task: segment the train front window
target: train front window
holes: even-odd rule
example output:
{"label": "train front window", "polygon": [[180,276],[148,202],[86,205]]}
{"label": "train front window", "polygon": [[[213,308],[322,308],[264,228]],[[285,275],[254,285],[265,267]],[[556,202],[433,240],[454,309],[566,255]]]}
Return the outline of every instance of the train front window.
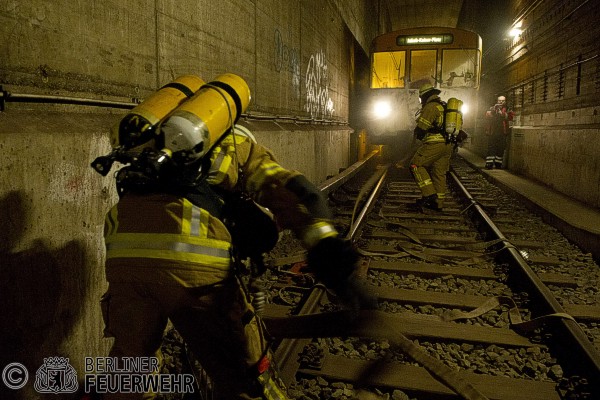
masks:
{"label": "train front window", "polygon": [[453,49],[451,50],[443,50],[442,57],[442,72],[441,87],[479,87],[478,76],[478,67],[479,54],[477,49]]}
{"label": "train front window", "polygon": [[410,54],[410,89],[416,89],[426,82],[432,83],[436,81],[436,57],[437,53],[436,50],[413,50]]}
{"label": "train front window", "polygon": [[371,88],[375,89],[382,88],[404,88],[405,68],[405,51],[395,51],[391,52],[379,52],[373,53],[372,66]]}

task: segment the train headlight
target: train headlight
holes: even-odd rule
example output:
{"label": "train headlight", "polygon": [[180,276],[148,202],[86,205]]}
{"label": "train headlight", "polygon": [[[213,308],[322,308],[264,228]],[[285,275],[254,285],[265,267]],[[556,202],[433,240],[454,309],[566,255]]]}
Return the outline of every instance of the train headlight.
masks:
{"label": "train headlight", "polygon": [[467,104],[466,103],[462,103],[464,104],[461,107],[461,112],[463,116],[467,114],[469,110],[469,108]]}
{"label": "train headlight", "polygon": [[375,118],[380,119],[386,118],[390,115],[392,110],[391,105],[388,101],[379,101],[374,104],[374,106],[373,110]]}

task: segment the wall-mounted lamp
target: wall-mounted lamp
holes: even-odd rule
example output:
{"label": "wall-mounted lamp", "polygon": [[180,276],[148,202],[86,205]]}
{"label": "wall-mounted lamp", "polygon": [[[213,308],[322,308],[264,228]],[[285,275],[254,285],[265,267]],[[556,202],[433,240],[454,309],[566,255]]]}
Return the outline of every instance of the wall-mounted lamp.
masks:
{"label": "wall-mounted lamp", "polygon": [[514,28],[509,31],[509,35],[512,37],[516,37],[520,35],[522,32],[522,30],[517,28]]}
{"label": "wall-mounted lamp", "polygon": [[521,35],[522,31],[522,21],[518,21],[509,32],[509,36],[515,38]]}

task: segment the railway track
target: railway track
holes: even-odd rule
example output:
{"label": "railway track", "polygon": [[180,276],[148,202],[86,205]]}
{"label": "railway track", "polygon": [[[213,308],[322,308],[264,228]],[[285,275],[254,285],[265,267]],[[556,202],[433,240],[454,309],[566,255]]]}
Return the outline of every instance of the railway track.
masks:
{"label": "railway track", "polygon": [[333,297],[306,272],[302,249],[291,238],[283,239],[269,259],[271,266],[263,282],[270,301],[262,312],[269,332],[276,338],[276,359],[292,398],[325,399],[375,398],[412,399],[520,399],[535,400],[600,398],[598,350],[594,342],[600,317],[596,293],[588,293],[590,288],[597,287],[598,266],[536,217],[482,178],[478,171],[454,158],[447,206],[442,213],[421,211],[413,206],[420,193],[407,171],[379,165],[372,169],[355,166],[334,184],[328,181],[321,187],[329,196],[336,213],[336,224],[362,253],[361,274],[378,300],[378,310],[349,311],[340,308]]}

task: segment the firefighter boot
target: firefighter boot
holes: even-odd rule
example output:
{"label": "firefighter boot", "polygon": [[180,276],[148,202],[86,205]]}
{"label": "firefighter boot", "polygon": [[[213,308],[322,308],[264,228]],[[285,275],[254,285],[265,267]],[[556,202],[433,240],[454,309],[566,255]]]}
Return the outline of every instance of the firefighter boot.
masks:
{"label": "firefighter boot", "polygon": [[496,169],[502,169],[503,167],[503,158],[501,157],[496,156],[494,160],[494,165]]}
{"label": "firefighter boot", "polygon": [[426,196],[422,198],[417,200],[416,203],[419,208],[423,210],[425,208],[437,211],[442,211],[442,210],[438,205],[437,199],[438,199],[437,195],[433,193],[433,195]]}
{"label": "firefighter boot", "polygon": [[494,156],[488,156],[487,158],[486,156],[486,160],[485,167],[487,169],[492,169],[494,168],[495,158]]}

